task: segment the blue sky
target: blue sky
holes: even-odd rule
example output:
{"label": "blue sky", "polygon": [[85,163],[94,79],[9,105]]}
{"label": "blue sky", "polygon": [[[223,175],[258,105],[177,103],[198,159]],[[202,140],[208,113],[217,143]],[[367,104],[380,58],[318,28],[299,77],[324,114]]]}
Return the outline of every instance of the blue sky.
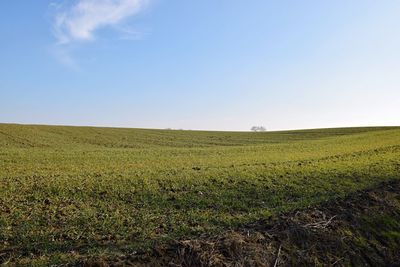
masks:
{"label": "blue sky", "polygon": [[381,0],[326,1],[206,0],[197,1],[177,0],[34,0],[6,0],[0,3],[0,122],[47,124],[113,126],[149,128],[171,128],[221,130],[249,130],[252,125],[264,125],[270,130],[327,127],[381,125],[400,125],[400,2]]}

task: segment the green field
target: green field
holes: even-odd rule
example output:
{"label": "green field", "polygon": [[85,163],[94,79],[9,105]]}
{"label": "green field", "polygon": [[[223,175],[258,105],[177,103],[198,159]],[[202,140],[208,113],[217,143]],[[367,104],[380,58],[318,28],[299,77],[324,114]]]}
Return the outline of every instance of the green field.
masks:
{"label": "green field", "polygon": [[255,133],[158,130],[82,127],[46,126],[28,126],[8,124],[0,124],[0,263],[35,265],[46,265],[73,261],[78,258],[93,255],[113,255],[148,249],[156,242],[162,242],[174,239],[187,239],[206,233],[216,233],[267,217],[278,212],[304,207],[359,190],[372,187],[383,181],[400,179],[400,128],[392,127],[326,129]]}

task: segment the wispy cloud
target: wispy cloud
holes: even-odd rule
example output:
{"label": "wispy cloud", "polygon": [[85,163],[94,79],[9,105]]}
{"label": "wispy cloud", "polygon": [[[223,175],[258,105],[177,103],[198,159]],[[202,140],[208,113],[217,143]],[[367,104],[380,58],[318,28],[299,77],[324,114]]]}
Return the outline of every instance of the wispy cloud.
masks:
{"label": "wispy cloud", "polygon": [[58,44],[68,44],[79,41],[89,41],[95,39],[95,31],[103,27],[112,26],[117,26],[126,19],[140,12],[149,0],[77,0],[70,4],[53,4],[56,10],[54,21],[54,33],[57,40]]}
{"label": "wispy cloud", "polygon": [[74,71],[79,72],[81,71],[81,69],[79,65],[73,57],[72,57],[70,52],[68,48],[67,47],[63,47],[55,46],[49,50],[53,57],[60,63],[70,69]]}
{"label": "wispy cloud", "polygon": [[50,51],[53,57],[63,65],[75,71],[81,71],[80,65],[77,59],[73,56],[73,52],[78,50],[82,43],[96,40],[96,31],[102,28],[109,27],[113,29],[119,36],[118,40],[137,40],[143,38],[143,33],[133,29],[132,25],[127,24],[126,20],[142,11],[150,0],[56,0],[48,6],[51,10],[52,22],[52,29],[56,40],[55,44],[51,46]]}

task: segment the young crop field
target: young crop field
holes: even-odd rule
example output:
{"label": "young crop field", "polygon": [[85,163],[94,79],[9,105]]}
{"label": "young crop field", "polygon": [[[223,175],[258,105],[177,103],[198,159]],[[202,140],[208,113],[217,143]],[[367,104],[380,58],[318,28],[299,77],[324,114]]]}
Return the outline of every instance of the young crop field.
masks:
{"label": "young crop field", "polygon": [[[383,182],[400,180],[400,127],[343,128],[272,132],[215,132],[55,126],[34,126],[7,124],[0,124],[0,262],[7,266],[44,266],[78,262],[83,258],[104,257],[114,257],[152,250],[156,244],[166,244],[172,240],[185,240],[194,239],[204,235],[217,235],[282,213],[317,205],[334,199],[343,198],[357,191],[374,188]],[[397,237],[400,233],[392,229],[391,233]]]}

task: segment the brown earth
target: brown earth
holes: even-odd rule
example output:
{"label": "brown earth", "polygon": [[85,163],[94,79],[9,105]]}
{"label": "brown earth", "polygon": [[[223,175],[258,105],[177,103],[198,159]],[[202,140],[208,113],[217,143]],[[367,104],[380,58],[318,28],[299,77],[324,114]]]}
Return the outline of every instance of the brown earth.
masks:
{"label": "brown earth", "polygon": [[162,245],[156,245],[152,252],[147,252],[110,259],[87,259],[74,264],[73,266],[199,266],[233,266],[237,267],[246,266],[400,266],[400,181],[393,181],[383,183],[372,189],[357,192],[347,197],[326,202],[316,206],[277,215],[271,218],[216,236],[204,236],[191,240],[177,241]]}

